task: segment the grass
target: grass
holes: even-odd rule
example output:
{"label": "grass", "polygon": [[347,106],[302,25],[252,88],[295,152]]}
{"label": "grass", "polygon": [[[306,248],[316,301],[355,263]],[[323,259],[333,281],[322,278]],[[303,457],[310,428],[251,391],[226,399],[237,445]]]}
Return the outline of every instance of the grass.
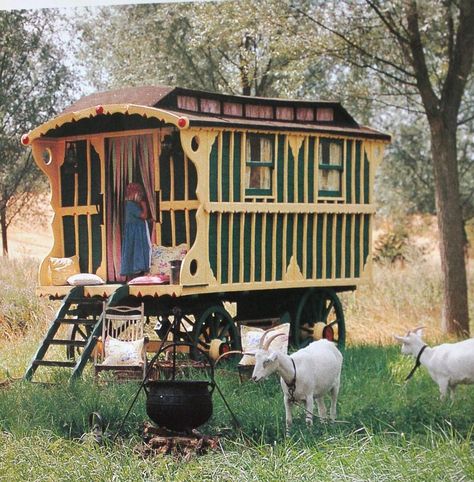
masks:
{"label": "grass", "polygon": [[[374,266],[374,283],[343,296],[348,336],[338,408],[338,423],[323,425],[316,421],[313,429],[306,428],[302,408],[296,411],[291,438],[284,437],[284,411],[279,384],[275,377],[260,384],[240,383],[233,364],[224,364],[216,372],[216,381],[243,427],[237,429],[219,394],[213,392],[214,416],[201,430],[209,435],[220,434],[222,449],[187,461],[171,457],[142,458],[134,450],[140,439],[140,429],[147,418],[142,392],[116,441],[100,447],[89,441],[80,441],[81,435],[88,431],[88,415],[97,410],[106,422],[108,435],[116,434],[138,388],[136,384],[98,386],[93,383],[90,375],[72,386],[59,372],[53,379],[58,385],[46,386],[17,382],[0,390],[0,481],[117,480],[283,480],[417,480],[474,480],[474,455],[473,418],[474,386],[463,386],[458,389],[455,402],[440,403],[436,386],[422,367],[408,383],[403,382],[414,361],[401,355],[398,346],[392,345],[392,333],[402,333],[415,325],[426,324],[429,342],[440,341],[441,285],[437,268],[421,262],[401,269],[384,266]],[[18,377],[22,375],[58,304],[34,297],[36,263],[29,261],[9,261],[1,260],[0,298],[3,320],[0,336],[0,380],[7,375]],[[471,320],[474,312],[473,275],[471,269],[470,294]]]}
{"label": "grass", "polygon": [[[397,347],[358,346],[345,349],[343,381],[338,408],[338,423],[324,425],[317,422],[311,430],[305,426],[303,409],[297,409],[291,438],[284,437],[284,412],[280,388],[276,377],[259,384],[247,382],[240,384],[231,362],[216,371],[216,381],[242,427],[235,427],[221,397],[215,391],[213,418],[199,430],[210,435],[221,434],[222,450],[186,462],[172,457],[159,457],[147,461],[134,452],[146,416],[144,393],[140,396],[124,426],[119,433],[123,419],[138,388],[138,384],[110,384],[100,387],[87,378],[73,385],[57,377],[57,385],[45,386],[19,382],[0,392],[0,474],[5,474],[6,480],[188,480],[192,477],[201,480],[431,480],[474,480],[474,451],[472,405],[474,398],[474,386],[459,387],[454,403],[440,403],[437,388],[423,368],[407,384],[403,380],[413,363],[400,355]],[[89,441],[79,442],[81,435],[89,430],[88,414],[97,410],[105,420],[109,437],[118,436],[117,440],[98,447]],[[60,478],[63,473],[69,474],[67,479]]]}

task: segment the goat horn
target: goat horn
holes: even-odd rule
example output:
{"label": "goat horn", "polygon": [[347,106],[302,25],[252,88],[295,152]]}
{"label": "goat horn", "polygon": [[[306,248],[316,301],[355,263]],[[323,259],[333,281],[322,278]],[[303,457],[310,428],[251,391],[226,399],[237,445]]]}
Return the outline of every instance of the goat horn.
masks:
{"label": "goat horn", "polygon": [[417,331],[417,330],[427,328],[424,326],[419,326],[411,330],[409,330],[407,334],[414,333]]}
{"label": "goat horn", "polygon": [[282,336],[286,336],[286,334],[282,333],[277,333],[273,335],[265,342],[265,343],[263,347],[264,350],[268,350],[270,345],[277,337]]}
{"label": "goat horn", "polygon": [[263,347],[264,341],[269,332],[270,331],[265,331],[260,338],[259,343],[259,348],[262,349]]}
{"label": "goat horn", "polygon": [[243,355],[248,354],[250,353],[245,353],[239,350],[230,350],[232,351],[225,352],[222,354],[215,360],[214,365],[215,367],[219,361],[223,358],[229,355],[236,354],[241,354]]}
{"label": "goat horn", "polygon": [[264,341],[267,335],[281,327],[278,326],[278,325],[264,331],[259,341],[259,348],[263,348],[264,346]]}

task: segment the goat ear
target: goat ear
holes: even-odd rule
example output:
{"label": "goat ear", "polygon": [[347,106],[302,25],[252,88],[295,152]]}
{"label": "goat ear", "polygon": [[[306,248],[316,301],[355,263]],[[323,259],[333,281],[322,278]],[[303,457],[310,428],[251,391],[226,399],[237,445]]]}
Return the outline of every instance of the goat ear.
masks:
{"label": "goat ear", "polygon": [[277,356],[277,352],[271,352],[268,357],[272,362],[276,360]]}
{"label": "goat ear", "polygon": [[397,335],[393,335],[396,340],[402,343],[404,343],[406,339],[405,337]]}

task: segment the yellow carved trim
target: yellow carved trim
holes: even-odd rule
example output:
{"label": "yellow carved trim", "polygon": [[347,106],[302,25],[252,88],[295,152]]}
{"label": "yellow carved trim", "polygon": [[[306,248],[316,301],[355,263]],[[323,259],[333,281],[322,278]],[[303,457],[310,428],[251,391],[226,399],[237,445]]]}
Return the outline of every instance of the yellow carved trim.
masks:
{"label": "yellow carved trim", "polygon": [[308,213],[324,213],[371,214],[375,213],[375,205],[369,204],[352,204],[348,205],[344,204],[315,204],[293,203],[274,203],[270,204],[245,202],[241,203],[228,203],[206,202],[204,206],[205,211],[210,213],[214,212],[245,213]]}
{"label": "yellow carved trim", "polygon": [[290,262],[287,267],[286,271],[283,277],[283,281],[287,282],[296,281],[303,281],[304,277],[298,264],[297,263],[296,257],[293,255],[290,260]]}
{"label": "yellow carved trim", "polygon": [[[103,113],[99,114],[96,111],[96,107],[89,108],[74,112],[63,114],[50,120],[34,129],[27,134],[31,142],[44,135],[50,130],[58,128],[67,123],[76,122],[82,119],[95,117],[101,115],[113,114],[118,113],[131,115],[136,114],[149,118],[156,118],[166,123],[172,124],[178,127],[178,119],[182,116],[160,109],[132,104],[109,104],[107,105],[102,105],[103,109]],[[188,120],[184,129],[190,124]]]}

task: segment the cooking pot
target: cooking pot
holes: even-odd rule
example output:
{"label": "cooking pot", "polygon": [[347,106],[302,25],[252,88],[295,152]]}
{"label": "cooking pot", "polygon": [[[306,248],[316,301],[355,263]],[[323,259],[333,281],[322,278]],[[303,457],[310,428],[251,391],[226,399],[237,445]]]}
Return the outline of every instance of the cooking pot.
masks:
{"label": "cooking pot", "polygon": [[146,404],[146,411],[151,420],[161,427],[164,427],[170,430],[179,432],[186,431],[196,428],[208,421],[212,414],[213,409],[212,400],[212,393],[214,389],[214,383],[207,381],[181,380],[158,380],[154,381],[148,381],[144,386],[147,397]]}
{"label": "cooking pot", "polygon": [[[172,379],[162,380],[147,380],[143,385],[146,395],[146,411],[151,420],[159,426],[176,432],[189,431],[198,427],[208,421],[212,414],[213,409],[212,400],[212,394],[215,387],[214,376],[214,367],[206,352],[197,347],[208,359],[210,370],[210,380],[189,380],[175,379],[176,373],[176,348],[183,345],[192,347],[192,343],[182,342],[176,342],[166,347],[173,347],[173,366]],[[150,367],[156,362],[161,351],[160,349],[150,362]]]}

